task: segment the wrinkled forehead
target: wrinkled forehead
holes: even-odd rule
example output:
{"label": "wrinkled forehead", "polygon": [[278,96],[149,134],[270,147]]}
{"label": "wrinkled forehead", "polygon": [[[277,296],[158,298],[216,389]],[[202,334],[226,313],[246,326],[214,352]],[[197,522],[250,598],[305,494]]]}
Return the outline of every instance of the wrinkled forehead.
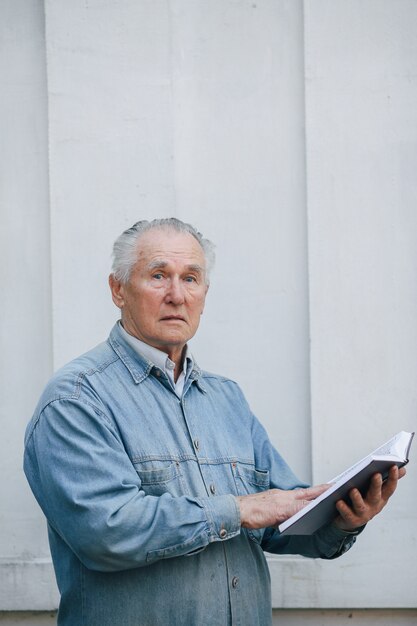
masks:
{"label": "wrinkled forehead", "polygon": [[166,264],[172,262],[177,264],[194,265],[201,267],[204,272],[206,267],[205,255],[203,249],[200,244],[194,236],[187,232],[183,232],[168,228],[156,228],[143,232],[137,242],[137,254],[138,264],[144,265]]}

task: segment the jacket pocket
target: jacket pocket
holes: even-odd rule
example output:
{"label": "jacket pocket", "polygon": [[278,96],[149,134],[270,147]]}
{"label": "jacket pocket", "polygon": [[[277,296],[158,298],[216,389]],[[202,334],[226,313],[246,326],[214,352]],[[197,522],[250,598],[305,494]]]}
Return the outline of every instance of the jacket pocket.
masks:
{"label": "jacket pocket", "polygon": [[247,495],[269,489],[270,483],[269,470],[260,470],[248,464],[236,463],[232,463],[232,467],[237,491],[239,495]]}
{"label": "jacket pocket", "polygon": [[165,493],[169,493],[174,496],[179,496],[184,495],[184,491],[181,472],[181,467],[179,462],[170,462],[160,461],[158,462],[152,461],[152,467],[149,467],[149,462],[146,462],[146,467],[140,463],[135,463],[135,469],[141,481],[141,487],[145,494],[150,495],[159,496]]}
{"label": "jacket pocket", "polygon": [[[232,470],[238,495],[243,496],[268,490],[270,486],[270,476],[268,470],[259,470],[252,465],[235,462],[237,463],[232,463]],[[261,544],[264,532],[264,529],[243,529],[252,541]]]}

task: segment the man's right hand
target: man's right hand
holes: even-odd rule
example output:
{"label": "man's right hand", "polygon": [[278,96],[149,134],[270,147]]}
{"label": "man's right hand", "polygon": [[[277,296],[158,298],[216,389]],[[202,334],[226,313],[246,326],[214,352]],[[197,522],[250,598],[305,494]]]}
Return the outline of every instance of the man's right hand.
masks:
{"label": "man's right hand", "polygon": [[286,490],[274,489],[245,496],[238,496],[237,499],[239,503],[241,520],[241,526],[246,528],[255,529],[270,527],[275,527],[299,511],[311,501],[320,495],[329,488],[329,484],[325,484],[307,488],[300,488],[292,490]]}

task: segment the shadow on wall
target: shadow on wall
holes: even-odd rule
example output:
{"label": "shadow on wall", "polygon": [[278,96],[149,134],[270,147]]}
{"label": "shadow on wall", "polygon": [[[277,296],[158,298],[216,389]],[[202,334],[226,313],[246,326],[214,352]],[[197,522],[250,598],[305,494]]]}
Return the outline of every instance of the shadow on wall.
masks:
{"label": "shadow on wall", "polygon": [[3,626],[56,626],[57,620],[57,612],[0,612],[0,624]]}
{"label": "shadow on wall", "polygon": [[374,610],[370,609],[360,610],[350,610],[273,610],[273,625],[280,626],[394,626],[415,626],[417,623],[417,609],[385,610]]}
{"label": "shadow on wall", "polygon": [[[417,622],[417,609],[403,610],[286,610],[273,610],[273,624],[278,626],[393,626],[415,626]],[[5,626],[56,626],[56,612],[0,612],[0,625]]]}

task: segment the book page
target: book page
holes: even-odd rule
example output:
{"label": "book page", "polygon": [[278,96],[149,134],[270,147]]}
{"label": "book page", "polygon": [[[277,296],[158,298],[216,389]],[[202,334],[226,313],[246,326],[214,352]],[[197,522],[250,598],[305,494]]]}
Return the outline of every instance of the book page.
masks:
{"label": "book page", "polygon": [[397,434],[397,435],[377,449],[371,454],[376,455],[388,455],[393,454],[398,456],[405,461],[406,449],[406,445],[409,441],[410,437],[409,433],[402,431]]}
{"label": "book page", "polygon": [[392,457],[393,461],[399,460],[405,462],[407,459],[408,452],[412,437],[412,434],[401,430],[399,433],[381,446],[346,470],[329,481],[330,484],[337,482],[344,477],[353,472],[357,468],[363,465],[365,461],[370,459],[375,456],[383,456]]}

